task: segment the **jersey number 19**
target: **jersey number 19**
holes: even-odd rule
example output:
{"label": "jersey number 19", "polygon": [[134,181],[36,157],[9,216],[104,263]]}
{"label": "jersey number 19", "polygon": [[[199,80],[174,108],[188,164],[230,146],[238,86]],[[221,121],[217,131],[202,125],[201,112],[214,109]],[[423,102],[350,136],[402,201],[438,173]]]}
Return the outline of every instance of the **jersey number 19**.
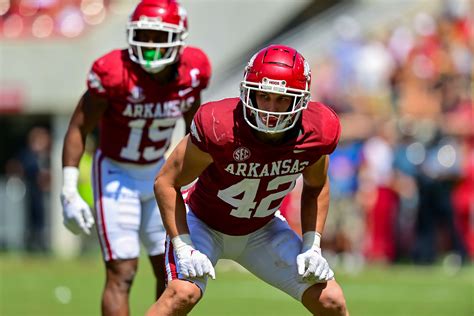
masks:
{"label": "jersey number 19", "polygon": [[[128,125],[130,128],[130,132],[127,145],[121,149],[120,157],[134,161],[138,161],[142,155],[145,160],[150,161],[156,160],[163,156],[170,143],[173,130],[177,119],[175,118],[168,118],[166,119],[154,119],[148,129],[144,129],[146,123],[146,119],[139,119],[130,121]],[[144,130],[149,131],[147,136],[151,141],[156,142],[166,140],[165,144],[159,148],[152,146],[145,147],[141,153],[139,150],[142,139]]]}

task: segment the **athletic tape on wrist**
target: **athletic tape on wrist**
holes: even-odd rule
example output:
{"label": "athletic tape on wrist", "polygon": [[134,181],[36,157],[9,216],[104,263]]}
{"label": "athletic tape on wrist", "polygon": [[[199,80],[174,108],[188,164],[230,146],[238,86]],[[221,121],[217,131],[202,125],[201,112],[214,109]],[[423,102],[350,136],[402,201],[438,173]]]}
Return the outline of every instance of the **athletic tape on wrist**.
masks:
{"label": "athletic tape on wrist", "polygon": [[303,244],[302,248],[305,250],[307,250],[314,247],[320,248],[321,234],[317,232],[313,231],[308,231],[303,234]]}
{"label": "athletic tape on wrist", "polygon": [[70,191],[77,190],[78,181],[79,175],[79,170],[77,167],[71,166],[67,166],[63,168],[63,191]]}
{"label": "athletic tape on wrist", "polygon": [[174,249],[178,250],[186,246],[191,246],[189,247],[195,248],[192,242],[191,238],[189,234],[181,234],[171,239]]}

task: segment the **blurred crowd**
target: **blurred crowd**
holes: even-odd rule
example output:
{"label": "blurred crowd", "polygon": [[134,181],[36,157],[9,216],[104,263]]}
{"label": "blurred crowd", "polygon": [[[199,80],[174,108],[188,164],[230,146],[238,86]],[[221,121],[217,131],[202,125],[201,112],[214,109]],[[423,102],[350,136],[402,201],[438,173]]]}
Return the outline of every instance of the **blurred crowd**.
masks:
{"label": "blurred crowd", "polygon": [[[473,29],[465,9],[447,5],[438,16],[433,16],[425,12],[419,12],[411,19],[387,29],[363,31],[357,22],[350,17],[344,16],[335,21],[335,28],[338,38],[323,59],[313,65],[314,81],[313,98],[332,107],[340,116],[343,127],[340,144],[331,158],[330,171],[332,202],[323,240],[323,248],[335,254],[349,255],[366,261],[432,263],[444,255],[453,255],[460,263],[474,258],[474,140],[472,87]],[[291,204],[298,199],[289,198],[284,211],[294,226],[298,228],[298,215],[291,211],[299,207]]]}
{"label": "blurred crowd", "polygon": [[107,6],[111,0],[0,0],[0,37],[10,38],[27,37],[45,38],[55,36],[62,36],[71,38],[81,35],[88,26],[102,23],[106,16]]}

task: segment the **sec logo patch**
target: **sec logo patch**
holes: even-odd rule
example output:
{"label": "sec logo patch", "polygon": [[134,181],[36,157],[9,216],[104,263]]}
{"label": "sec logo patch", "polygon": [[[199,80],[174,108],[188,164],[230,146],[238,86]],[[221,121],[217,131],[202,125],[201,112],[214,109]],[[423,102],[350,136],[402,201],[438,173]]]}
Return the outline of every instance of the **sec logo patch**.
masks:
{"label": "sec logo patch", "polygon": [[249,149],[245,147],[239,147],[233,152],[233,156],[234,160],[238,162],[242,162],[246,160],[250,157],[251,154]]}

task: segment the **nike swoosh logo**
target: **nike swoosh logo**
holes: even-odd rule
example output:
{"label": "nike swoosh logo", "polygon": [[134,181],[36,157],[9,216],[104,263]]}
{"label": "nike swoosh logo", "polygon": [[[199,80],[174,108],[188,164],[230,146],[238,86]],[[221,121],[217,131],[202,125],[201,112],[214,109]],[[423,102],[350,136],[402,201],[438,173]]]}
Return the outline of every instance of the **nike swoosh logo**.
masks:
{"label": "nike swoosh logo", "polygon": [[296,154],[305,152],[305,150],[302,150],[294,149],[293,152],[294,153]]}
{"label": "nike swoosh logo", "polygon": [[178,95],[181,97],[182,97],[192,91],[193,89],[194,88],[190,87],[189,88],[181,90],[178,91]]}

